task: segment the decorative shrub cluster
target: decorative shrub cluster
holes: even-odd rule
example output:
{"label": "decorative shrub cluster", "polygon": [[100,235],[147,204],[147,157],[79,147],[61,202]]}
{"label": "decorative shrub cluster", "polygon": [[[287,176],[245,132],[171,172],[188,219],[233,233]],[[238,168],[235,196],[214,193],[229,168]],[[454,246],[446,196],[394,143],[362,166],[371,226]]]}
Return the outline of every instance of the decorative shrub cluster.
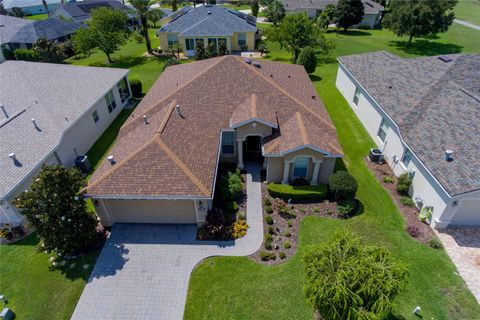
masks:
{"label": "decorative shrub cluster", "polygon": [[390,183],[390,184],[394,182],[394,178],[390,176],[386,176],[383,178],[383,182],[386,183]]}
{"label": "decorative shrub cluster", "polygon": [[221,198],[224,202],[237,200],[241,196],[244,187],[239,168],[237,170],[233,172],[231,171],[228,172],[220,178],[219,185],[219,194]]}
{"label": "decorative shrub cluster", "polygon": [[337,206],[338,213],[339,217],[343,218],[347,218],[351,216],[354,212],[357,204],[357,202],[355,199],[351,198],[352,199],[346,199],[338,201]]}
{"label": "decorative shrub cluster", "polygon": [[276,260],[276,256],[275,253],[266,251],[261,251],[260,253],[260,257],[262,261]]}
{"label": "decorative shrub cluster", "polygon": [[133,97],[136,98],[141,98],[142,96],[142,84],[140,80],[136,79],[130,79],[129,81],[132,94]]}
{"label": "decorative shrub cluster", "polygon": [[282,260],[287,258],[286,257],[285,251],[284,253],[283,251],[279,253],[280,260],[281,258]]}
{"label": "decorative shrub cluster", "polygon": [[265,249],[270,250],[272,250],[272,246],[273,238],[271,234],[266,234],[265,237],[265,243],[264,245]]}
{"label": "decorative shrub cluster", "polygon": [[413,225],[408,225],[406,229],[409,235],[416,238],[420,236],[421,235],[421,231],[417,226]]}
{"label": "decorative shrub cluster", "polygon": [[222,210],[215,207],[207,212],[206,221],[203,226],[199,228],[198,233],[198,238],[201,240],[223,240],[229,238],[230,234],[229,230],[225,225],[225,218],[224,214]]}
{"label": "decorative shrub cluster", "polygon": [[235,222],[234,222],[231,227],[231,236],[235,239],[237,239],[243,237],[247,234],[247,230],[249,227],[245,220],[240,220]]}
{"label": "decorative shrub cluster", "polygon": [[408,196],[410,188],[412,183],[412,178],[406,173],[402,173],[398,178],[396,188],[397,192],[401,195]]}
{"label": "decorative shrub cluster", "polygon": [[287,249],[291,248],[291,246],[290,241],[289,243],[288,241],[284,243],[283,246],[286,250]]}
{"label": "decorative shrub cluster", "polygon": [[403,206],[412,207],[416,204],[415,203],[411,198],[406,196],[402,196],[400,199],[400,202]]}
{"label": "decorative shrub cluster", "polygon": [[265,210],[267,214],[272,214],[273,212],[273,208],[271,206],[267,206],[266,205]]}
{"label": "decorative shrub cluster", "polygon": [[272,225],[274,222],[273,217],[270,215],[269,215],[265,217],[265,220],[268,225]]}
{"label": "decorative shrub cluster", "polygon": [[431,239],[430,239],[428,243],[431,248],[438,249],[443,249],[443,245],[441,241],[438,237],[437,238],[436,236]]}
{"label": "decorative shrub cluster", "polygon": [[354,198],[358,189],[358,185],[356,179],[347,172],[345,171],[338,171],[331,175],[330,180],[330,189],[336,199],[347,199]]}
{"label": "decorative shrub cluster", "polygon": [[270,195],[275,198],[281,198],[287,200],[289,199],[298,201],[307,200],[321,200],[325,198],[327,193],[327,189],[326,185],[322,185],[310,186],[311,185],[296,186],[281,184],[270,183],[268,186],[268,191]]}

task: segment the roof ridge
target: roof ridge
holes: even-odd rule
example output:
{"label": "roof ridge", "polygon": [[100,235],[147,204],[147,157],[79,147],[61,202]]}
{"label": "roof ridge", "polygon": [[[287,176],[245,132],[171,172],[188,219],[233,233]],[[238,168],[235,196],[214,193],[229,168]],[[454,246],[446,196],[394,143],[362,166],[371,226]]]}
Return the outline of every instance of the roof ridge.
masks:
{"label": "roof ridge", "polygon": [[308,135],[303,121],[303,120],[302,116],[300,112],[296,112],[296,116],[297,122],[299,126],[302,138],[304,145],[310,144],[309,143]]}
{"label": "roof ridge", "polygon": [[190,179],[199,189],[202,193],[207,196],[210,194],[210,190],[198,179],[188,167],[166,144],[159,136],[155,139],[154,139],[157,143],[177,165]]}
{"label": "roof ridge", "polygon": [[[227,58],[229,56],[227,55],[224,56],[218,59],[219,60],[201,72],[196,76],[192,78],[177,88],[169,94],[166,96],[162,98],[153,106],[149,108],[143,112],[145,115],[156,108],[162,103],[178,92],[180,90],[191,83],[211,69]],[[120,129],[120,131],[122,131],[129,127],[136,122],[138,122],[141,117],[137,117]],[[174,65],[173,68],[175,67]]]}
{"label": "roof ridge", "polygon": [[176,105],[176,100],[174,99],[171,103],[166,113],[163,118],[161,123],[156,132],[161,134],[164,130],[167,123],[170,118],[174,108]]}
{"label": "roof ridge", "polygon": [[269,153],[280,144],[281,140],[280,141],[280,136],[275,139],[277,141],[275,141],[265,150],[268,154]]}
{"label": "roof ridge", "polygon": [[[331,129],[335,129],[335,128],[332,123],[329,122],[324,119],[312,109],[288,92],[275,82],[267,77],[257,70],[253,68],[246,66],[246,69],[251,70],[255,73],[259,75],[266,81],[271,84],[297,103],[302,107],[314,115]],[[235,57],[238,62],[240,62],[241,57]],[[243,61],[241,62],[246,65]]]}
{"label": "roof ridge", "polygon": [[181,35],[186,32],[193,28],[201,23],[202,23],[207,20],[210,16],[206,16],[206,17],[202,19],[196,23],[192,25],[186,29],[180,32],[179,35]]}

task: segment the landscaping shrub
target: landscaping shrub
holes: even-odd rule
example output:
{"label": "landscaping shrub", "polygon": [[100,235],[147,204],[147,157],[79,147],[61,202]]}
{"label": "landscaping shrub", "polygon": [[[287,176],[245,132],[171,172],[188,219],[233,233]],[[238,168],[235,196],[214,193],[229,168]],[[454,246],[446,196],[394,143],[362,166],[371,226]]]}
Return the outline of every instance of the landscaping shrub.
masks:
{"label": "landscaping shrub", "polygon": [[289,230],[286,230],[284,234],[286,238],[287,237],[291,237],[291,234]]}
{"label": "landscaping shrub", "polygon": [[268,186],[268,191],[271,196],[275,198],[281,198],[287,200],[289,199],[297,201],[306,200],[322,200],[325,198],[327,191],[327,187],[324,185],[320,185],[312,186],[308,185],[304,186],[296,186],[281,184],[270,183]]}
{"label": "landscaping shrub", "polygon": [[303,208],[303,207],[299,209],[300,212],[305,213],[306,212],[306,208]]}
{"label": "landscaping shrub", "polygon": [[135,33],[134,33],[133,37],[137,44],[143,43],[145,40],[144,36],[141,34],[137,32]]}
{"label": "landscaping shrub", "polygon": [[271,234],[266,234],[265,237],[264,245],[265,249],[270,250],[272,250],[272,246],[273,238]]}
{"label": "landscaping shrub", "polygon": [[400,202],[403,206],[412,207],[416,204],[415,203],[410,197],[406,196],[403,196],[400,198]]}
{"label": "landscaping shrub", "polygon": [[397,192],[401,195],[407,196],[409,195],[409,191],[412,183],[412,178],[407,175],[409,174],[406,173],[402,173],[398,178],[396,188]]}
{"label": "landscaping shrub", "polygon": [[317,61],[315,53],[312,47],[308,46],[304,47],[306,48],[303,48],[299,55],[297,59],[296,64],[301,65],[303,65],[307,73],[312,73],[316,70]]}
{"label": "landscaping shrub", "polygon": [[290,241],[289,243],[288,241],[284,243],[283,246],[286,250],[287,249],[291,248],[291,246]]}
{"label": "landscaping shrub", "polygon": [[274,220],[272,216],[269,215],[265,217],[265,220],[268,225],[272,225],[274,222]]}
{"label": "landscaping shrub", "polygon": [[179,60],[174,58],[169,58],[171,59],[168,59],[165,63],[163,67],[163,71],[165,71],[166,68],[173,65],[177,65],[180,64]]}
{"label": "landscaping shrub", "polygon": [[331,175],[330,180],[330,189],[336,199],[345,199],[354,198],[358,188],[358,185],[356,179],[346,171],[338,171]]}
{"label": "landscaping shrub", "polygon": [[237,214],[237,219],[240,220],[246,220],[246,213],[243,211],[239,211]]}
{"label": "landscaping shrub", "polygon": [[394,178],[390,176],[386,176],[383,178],[383,182],[386,183],[392,183],[394,182]]}
{"label": "landscaping shrub", "polygon": [[14,237],[20,237],[25,235],[25,231],[23,226],[21,225],[11,228],[11,231]]}
{"label": "landscaping shrub", "polygon": [[272,235],[275,234],[275,228],[274,230],[273,226],[269,225],[268,228],[268,233]]}
{"label": "landscaping shrub", "polygon": [[417,226],[413,225],[408,225],[406,229],[409,235],[416,238],[420,236],[421,235],[421,231]]}
{"label": "landscaping shrub", "polygon": [[219,185],[220,191],[220,195],[223,201],[235,200],[242,194],[243,190],[243,183],[239,169],[233,172],[231,171],[221,177]]}
{"label": "landscaping shrub", "polygon": [[320,208],[316,207],[315,208],[314,206],[313,211],[317,213],[320,212]]}
{"label": "landscaping shrub", "polygon": [[198,231],[197,235],[200,240],[222,240],[230,238],[230,230],[225,225],[225,216],[221,209],[215,207],[207,212],[206,221],[202,227]]}
{"label": "landscaping shrub", "polygon": [[265,197],[264,200],[264,205],[266,206],[270,206],[272,205],[271,200],[269,197]]}
{"label": "landscaping shrub", "polygon": [[231,236],[235,239],[237,239],[243,237],[247,234],[247,230],[249,227],[245,220],[240,220],[235,222],[234,222],[231,227]]}
{"label": "landscaping shrub", "polygon": [[292,221],[287,221],[287,225],[288,227],[292,227],[293,223]]}
{"label": "landscaping shrub", "polygon": [[130,89],[131,87],[132,96],[135,98],[141,98],[142,96],[142,84],[140,80],[136,79],[132,79],[128,82],[130,82]]}
{"label": "landscaping shrub", "polygon": [[17,60],[28,61],[32,61],[36,62],[39,61],[39,57],[37,53],[37,52],[32,49],[16,49],[14,52],[15,59]]}
{"label": "landscaping shrub", "polygon": [[340,200],[337,204],[337,208],[339,217],[343,218],[347,218],[353,215],[354,212],[357,204],[355,199],[346,199],[344,200]]}
{"label": "landscaping shrub", "polygon": [[438,237],[434,236],[436,237],[434,237],[428,241],[428,243],[431,248],[438,249],[443,249],[443,245],[441,241]]}
{"label": "landscaping shrub", "polygon": [[260,253],[260,257],[262,261],[276,260],[276,256],[274,252],[261,251]]}
{"label": "landscaping shrub", "polygon": [[279,198],[275,199],[274,200],[272,204],[274,209],[274,210],[278,212],[279,213],[285,212],[289,210],[287,203],[281,199],[277,199]]}
{"label": "landscaping shrub", "polygon": [[281,258],[282,260],[286,258],[286,256],[285,251],[284,253],[283,251],[279,253],[280,260]]}
{"label": "landscaping shrub", "polygon": [[266,205],[265,210],[267,214],[272,214],[273,212],[273,208],[271,206],[267,206]]}
{"label": "landscaping shrub", "polygon": [[226,201],[228,202],[224,202],[224,209],[229,212],[236,212],[238,209],[238,204],[234,201]]}
{"label": "landscaping shrub", "polygon": [[5,238],[3,239],[9,240],[13,239],[13,233],[7,228],[2,228],[4,229],[0,230],[0,237]]}

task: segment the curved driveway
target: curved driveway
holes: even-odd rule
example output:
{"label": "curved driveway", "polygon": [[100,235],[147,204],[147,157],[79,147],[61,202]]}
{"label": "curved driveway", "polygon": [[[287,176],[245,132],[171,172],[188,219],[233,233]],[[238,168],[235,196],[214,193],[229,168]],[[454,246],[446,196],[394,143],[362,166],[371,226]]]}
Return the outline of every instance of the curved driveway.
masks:
{"label": "curved driveway", "polygon": [[263,229],[260,172],[259,166],[247,166],[247,222],[250,227],[246,237],[233,241],[196,241],[197,226],[193,225],[129,224],[116,224],[100,255],[72,316],[73,320],[96,319],[167,319],[171,320],[182,319],[185,305],[190,275],[194,267],[202,260],[208,257],[225,255],[234,256],[250,255],[259,249],[263,240]]}

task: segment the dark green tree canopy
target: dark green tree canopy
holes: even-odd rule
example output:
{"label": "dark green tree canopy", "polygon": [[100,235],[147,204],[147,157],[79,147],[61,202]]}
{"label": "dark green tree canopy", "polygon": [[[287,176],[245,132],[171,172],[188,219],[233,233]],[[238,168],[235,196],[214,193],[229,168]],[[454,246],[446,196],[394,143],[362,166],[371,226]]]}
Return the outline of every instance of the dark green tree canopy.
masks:
{"label": "dark green tree canopy", "polygon": [[277,25],[285,16],[285,8],[283,4],[280,0],[272,0],[266,7],[263,11],[265,15],[269,22],[271,22],[275,25]]}
{"label": "dark green tree canopy", "polygon": [[358,185],[356,179],[346,171],[338,171],[331,175],[330,180],[330,190],[334,195],[336,199],[347,199],[354,198],[358,188]]}
{"label": "dark green tree canopy", "polygon": [[92,212],[88,212],[85,200],[77,193],[86,184],[81,174],[76,168],[67,169],[60,165],[48,166],[44,165],[28,191],[23,192],[16,200],[16,204],[27,218],[29,223],[33,226],[40,237],[46,250],[59,252],[65,255],[79,254],[95,242],[97,221]]}
{"label": "dark green tree canopy", "polygon": [[158,18],[157,22],[161,17],[157,14],[163,11],[157,10],[156,9],[157,15],[149,13],[150,8],[153,4],[157,3],[157,0],[130,0],[129,3],[135,10],[139,16],[142,27],[142,33],[145,39],[146,46],[147,52],[151,54],[152,52],[151,44],[148,32],[148,20],[153,16],[155,20]]}
{"label": "dark green tree canopy", "polygon": [[427,37],[436,35],[437,33],[446,32],[448,28],[453,22],[455,16],[453,10],[458,0],[431,0],[427,1],[419,0],[393,0],[389,2],[389,12],[383,20],[383,25],[391,30],[399,37],[405,36],[409,37],[408,43],[410,43],[414,37]]}
{"label": "dark green tree canopy", "polygon": [[362,1],[358,0],[339,0],[335,11],[336,15],[335,19],[337,26],[345,30],[356,24],[360,23],[362,21],[364,13],[364,5]]}
{"label": "dark green tree canopy", "polygon": [[258,0],[254,0],[251,6],[251,11],[253,16],[257,17],[258,15],[259,9],[259,5]]}
{"label": "dark green tree canopy", "polygon": [[393,298],[405,287],[409,270],[404,264],[395,260],[387,249],[362,243],[361,239],[354,236],[349,230],[336,234],[333,240],[325,244],[308,247],[304,253],[303,260],[306,279],[304,290],[308,301],[320,314],[323,319],[341,320],[385,319],[391,311]]}
{"label": "dark green tree canopy", "polygon": [[309,74],[314,72],[316,68],[317,61],[315,53],[312,47],[308,46],[304,48],[303,48],[299,55],[299,56],[296,63],[300,65],[303,65],[307,73],[309,73]]}

